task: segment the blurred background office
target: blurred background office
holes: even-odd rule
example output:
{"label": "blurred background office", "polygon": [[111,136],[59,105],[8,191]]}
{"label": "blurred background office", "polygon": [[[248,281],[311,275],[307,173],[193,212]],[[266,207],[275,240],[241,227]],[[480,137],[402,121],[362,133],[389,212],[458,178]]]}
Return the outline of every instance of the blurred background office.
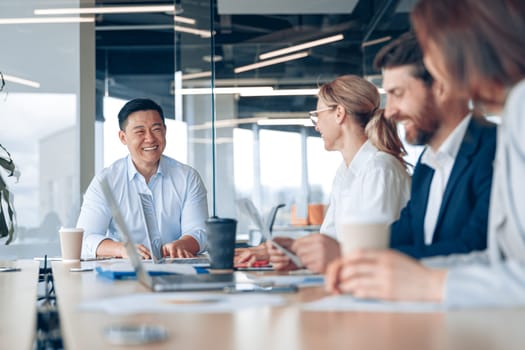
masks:
{"label": "blurred background office", "polygon": [[[251,223],[236,210],[235,199],[249,196],[263,213],[280,202],[287,205],[277,216],[275,227],[286,230],[292,222],[308,225],[307,209],[309,204],[327,203],[333,177],[340,160],[338,155],[324,151],[321,139],[308,118],[308,111],[315,109],[317,87],[343,74],[357,74],[365,77],[381,88],[381,75],[372,69],[373,58],[382,45],[409,29],[408,13],[416,0],[391,1],[387,0],[174,0],[127,1],[115,0],[5,0],[0,3],[0,69],[7,84],[0,94],[0,143],[7,148],[22,174],[19,182],[6,178],[9,189],[14,195],[17,223],[14,241],[8,246],[0,239],[0,257],[5,258],[28,257],[39,255],[59,255],[58,228],[75,224],[83,194],[93,175],[127,152],[117,139],[117,112],[127,100],[137,97],[150,97],[163,106],[167,119],[167,154],[196,168],[206,183],[211,214],[240,218],[239,235],[247,234]],[[408,146],[408,162],[415,163],[421,149]]]}

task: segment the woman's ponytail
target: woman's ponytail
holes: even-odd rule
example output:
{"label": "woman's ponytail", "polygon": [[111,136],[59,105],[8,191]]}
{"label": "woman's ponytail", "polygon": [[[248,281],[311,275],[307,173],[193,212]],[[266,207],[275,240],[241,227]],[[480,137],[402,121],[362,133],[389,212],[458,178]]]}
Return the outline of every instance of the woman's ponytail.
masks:
{"label": "woman's ponytail", "polygon": [[396,123],[384,117],[384,109],[375,108],[372,112],[372,116],[366,125],[365,132],[368,138],[377,149],[393,156],[407,169],[409,165],[403,158],[407,153],[399,137]]}

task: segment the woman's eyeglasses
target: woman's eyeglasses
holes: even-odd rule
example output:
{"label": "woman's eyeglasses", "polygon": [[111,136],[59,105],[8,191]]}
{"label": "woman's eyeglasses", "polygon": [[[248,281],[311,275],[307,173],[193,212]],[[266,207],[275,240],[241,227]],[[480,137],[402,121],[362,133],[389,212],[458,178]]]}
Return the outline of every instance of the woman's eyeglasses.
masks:
{"label": "woman's eyeglasses", "polygon": [[328,106],[330,107],[326,107],[316,110],[310,111],[308,112],[310,120],[311,120],[314,126],[316,126],[318,122],[318,114],[321,112],[331,110],[336,106]]}

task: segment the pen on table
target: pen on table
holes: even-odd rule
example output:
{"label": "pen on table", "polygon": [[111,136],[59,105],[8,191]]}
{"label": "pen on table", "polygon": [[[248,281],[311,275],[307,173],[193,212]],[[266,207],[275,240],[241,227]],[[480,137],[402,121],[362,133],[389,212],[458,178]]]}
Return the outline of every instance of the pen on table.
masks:
{"label": "pen on table", "polygon": [[36,261],[60,261],[63,259],[60,257],[50,257],[44,256],[46,257],[34,257],[33,259]]}
{"label": "pen on table", "polygon": [[273,240],[270,240],[271,244],[280,251],[284,254],[299,268],[305,267],[301,261],[298,256],[293,253],[279,244]]}
{"label": "pen on table", "polygon": [[17,267],[12,267],[0,266],[0,272],[12,272],[21,271],[21,269]]}
{"label": "pen on table", "polygon": [[70,268],[70,272],[86,272],[93,271],[94,269],[93,267],[89,267],[85,266],[87,267],[72,267]]}
{"label": "pen on table", "polygon": [[[118,257],[112,256],[108,256],[106,257],[100,257],[86,258],[82,258],[79,260],[85,262],[88,261],[101,261],[115,259]],[[51,257],[46,259],[48,260],[46,261],[62,261],[62,258],[60,257]],[[45,259],[45,257],[34,257],[33,259],[37,261],[44,261]]]}
{"label": "pen on table", "polygon": [[85,258],[81,258],[81,261],[85,262],[90,261],[101,261],[114,259],[118,258],[115,256],[105,256],[101,257]]}

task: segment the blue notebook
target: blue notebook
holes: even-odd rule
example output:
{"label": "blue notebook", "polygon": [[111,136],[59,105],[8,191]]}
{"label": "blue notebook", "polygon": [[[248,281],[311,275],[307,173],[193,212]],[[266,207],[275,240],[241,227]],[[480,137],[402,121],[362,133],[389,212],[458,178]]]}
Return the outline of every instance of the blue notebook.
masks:
{"label": "blue notebook", "polygon": [[[96,266],[95,270],[98,276],[112,280],[132,280],[137,278],[135,271],[119,270],[109,269],[102,266]],[[153,271],[148,271],[148,275],[153,276],[172,275],[178,273],[167,271],[151,270]],[[208,268],[196,266],[192,268],[194,268],[198,274],[205,274],[209,273]]]}

